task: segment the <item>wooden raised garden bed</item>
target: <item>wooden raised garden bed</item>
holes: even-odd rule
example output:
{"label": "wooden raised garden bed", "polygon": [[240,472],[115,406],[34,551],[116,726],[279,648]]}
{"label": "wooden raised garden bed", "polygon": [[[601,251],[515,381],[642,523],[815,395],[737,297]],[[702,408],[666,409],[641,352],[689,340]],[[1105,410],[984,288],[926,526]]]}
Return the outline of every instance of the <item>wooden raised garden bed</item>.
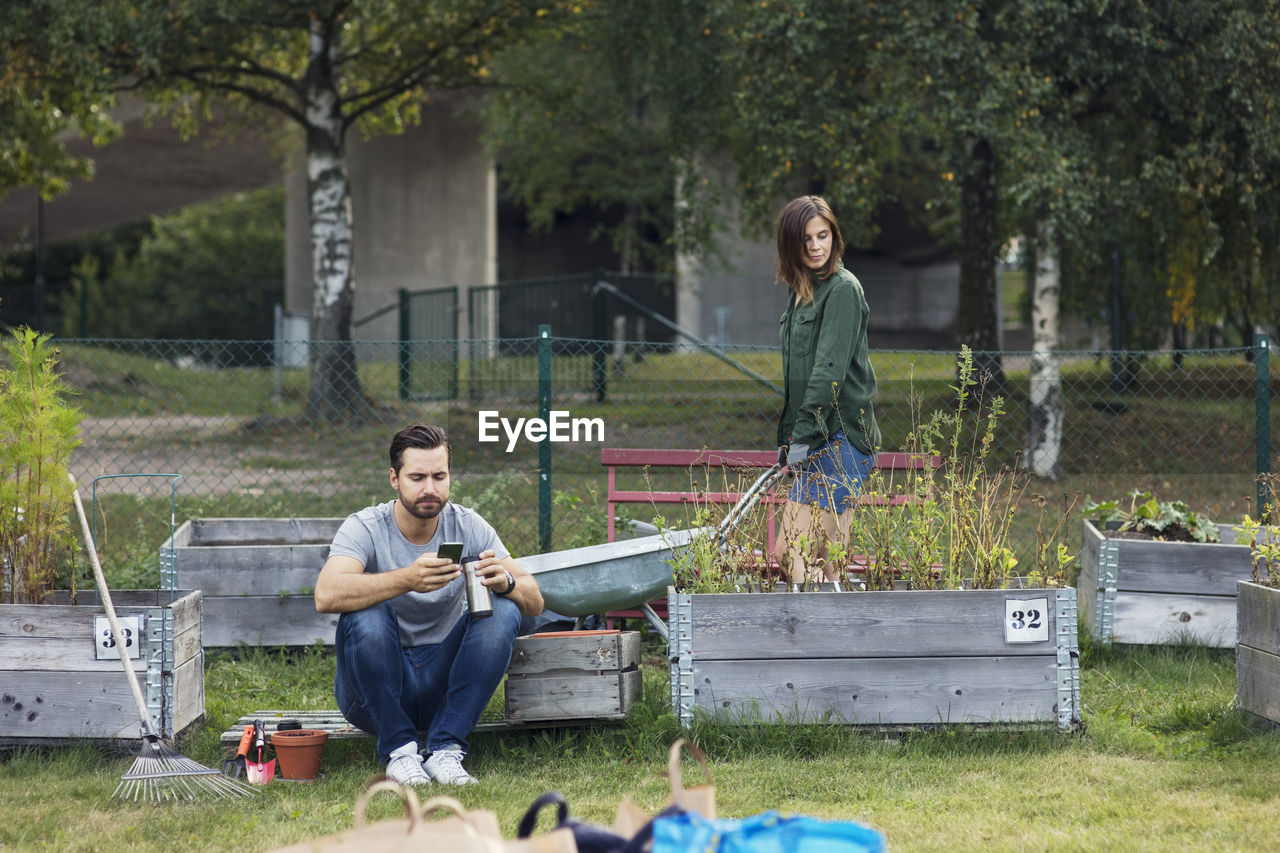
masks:
{"label": "wooden raised garden bed", "polygon": [[1237,606],[1239,633],[1237,648],[1237,706],[1244,710],[1280,725],[1280,589],[1243,581],[1238,584]]}
{"label": "wooden raised garden bed", "polygon": [[699,713],[727,722],[830,723],[906,728],[943,724],[1050,724],[1066,730],[1079,723],[1079,663],[1076,628],[1076,590],[1068,589],[691,594],[668,591],[672,702],[681,723],[688,726]]}
{"label": "wooden raised garden bed", "polygon": [[1082,624],[1099,641],[1132,644],[1166,644],[1189,641],[1215,647],[1232,648],[1236,639],[1236,582],[1252,577],[1249,545],[1236,543],[1236,528],[1220,525],[1221,544],[1110,538],[1091,521],[1083,521],[1080,573],[1077,580]]}
{"label": "wooden raised garden bed", "polygon": [[[314,586],[334,535],[344,519],[291,519],[213,518],[186,521],[174,532],[173,545],[178,587],[200,589],[204,596],[204,642],[207,647],[233,647],[242,642],[251,646],[305,646],[319,642],[332,645],[338,616],[315,611]],[[168,556],[169,539],[161,545],[162,565]]]}
{"label": "wooden raised garden bed", "polygon": [[[7,744],[60,742],[71,739],[131,739],[140,737],[139,712],[117,651],[111,644],[110,626],[93,590],[78,593],[78,604],[70,604],[66,593],[55,593],[55,603],[36,605],[0,604],[0,741]],[[131,634],[132,664],[148,706],[154,731],[167,739],[178,735],[204,716],[204,659],[201,638],[201,595],[199,591],[112,590],[111,597],[124,631]]]}

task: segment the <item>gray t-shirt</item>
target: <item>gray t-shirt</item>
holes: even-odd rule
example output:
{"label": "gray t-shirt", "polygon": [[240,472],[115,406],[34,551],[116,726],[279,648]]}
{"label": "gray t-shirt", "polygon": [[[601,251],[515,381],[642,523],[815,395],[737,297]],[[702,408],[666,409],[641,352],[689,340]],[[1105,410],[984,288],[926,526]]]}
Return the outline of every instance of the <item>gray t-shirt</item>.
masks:
{"label": "gray t-shirt", "polygon": [[[441,544],[447,542],[462,542],[464,546],[461,564],[476,559],[481,552],[492,549],[501,560],[510,555],[491,525],[471,509],[448,502],[439,515],[436,533],[426,545],[414,545],[404,537],[395,521],[393,501],[365,508],[347,517],[336,534],[329,553],[351,557],[363,564],[365,572],[382,572],[407,566],[424,553],[435,553]],[[395,597],[391,602],[398,618],[401,643],[405,647],[440,643],[444,639],[466,608],[463,578],[459,577],[441,589],[428,593],[408,592]]]}

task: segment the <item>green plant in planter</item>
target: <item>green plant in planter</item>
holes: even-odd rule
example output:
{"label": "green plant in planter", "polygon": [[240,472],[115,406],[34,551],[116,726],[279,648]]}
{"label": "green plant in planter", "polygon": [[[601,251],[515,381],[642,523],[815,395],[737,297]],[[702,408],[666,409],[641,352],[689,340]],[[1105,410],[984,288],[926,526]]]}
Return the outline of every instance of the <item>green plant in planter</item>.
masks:
{"label": "green plant in planter", "polygon": [[[942,586],[947,587],[1002,588],[1018,573],[1019,561],[1011,545],[1011,525],[1017,508],[1029,484],[1030,476],[1026,471],[1008,467],[993,467],[989,458],[1001,420],[1005,414],[1003,397],[986,398],[976,377],[971,349],[965,345],[958,356],[954,406],[933,413],[928,423],[914,431],[908,443],[925,453],[941,455],[942,467],[936,480],[934,499],[940,507],[939,519],[944,542]],[[985,402],[985,417],[970,417],[975,402]]]}
{"label": "green plant in planter", "polygon": [[[699,535],[693,537],[686,546],[673,549],[669,563],[672,569],[672,584],[680,592],[695,592],[700,593],[741,591],[742,580],[737,569],[736,557],[740,555],[739,549],[730,547],[723,551],[719,547],[717,539],[714,535]],[[712,511],[706,505],[697,508],[690,522],[690,527],[708,527],[712,525]],[[654,517],[654,523],[664,535],[673,529],[662,516]]]}
{"label": "green plant in planter", "polygon": [[74,554],[75,538],[67,513],[71,500],[71,487],[67,472],[71,452],[78,444],[79,410],[66,401],[71,392],[57,371],[58,351],[48,345],[49,336],[19,327],[4,345],[5,360],[0,366],[0,511],[0,598],[3,603],[40,603],[55,587],[59,554]]}
{"label": "green plant in planter", "polygon": [[1087,502],[1084,512],[1086,518],[1100,525],[1117,523],[1119,531],[1133,531],[1151,536],[1152,538],[1178,541],[1219,542],[1220,537],[1217,526],[1212,520],[1197,513],[1181,501],[1165,502],[1159,501],[1148,492],[1136,490],[1130,493],[1127,508],[1118,501]]}
{"label": "green plant in planter", "polygon": [[1039,494],[1032,494],[1032,501],[1039,507],[1039,515],[1037,519],[1034,564],[1025,577],[1029,588],[1064,587],[1071,584],[1077,554],[1073,555],[1063,540],[1079,499],[1078,495],[1064,499],[1062,507],[1055,515],[1056,521],[1050,526],[1046,521],[1048,498]]}
{"label": "green plant in planter", "polygon": [[1277,521],[1277,514],[1280,510],[1280,478],[1273,474],[1264,474],[1258,479],[1270,497],[1256,521],[1247,514],[1240,525],[1241,534],[1250,544],[1253,583],[1280,589],[1280,525]]}

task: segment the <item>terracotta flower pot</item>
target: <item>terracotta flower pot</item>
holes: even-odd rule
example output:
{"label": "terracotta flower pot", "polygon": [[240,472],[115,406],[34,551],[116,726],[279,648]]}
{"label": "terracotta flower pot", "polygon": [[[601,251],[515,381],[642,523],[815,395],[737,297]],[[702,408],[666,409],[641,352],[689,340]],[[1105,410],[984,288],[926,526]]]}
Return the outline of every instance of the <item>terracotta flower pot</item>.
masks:
{"label": "terracotta flower pot", "polygon": [[305,729],[272,732],[270,736],[283,779],[299,781],[318,778],[321,758],[328,738],[328,731]]}

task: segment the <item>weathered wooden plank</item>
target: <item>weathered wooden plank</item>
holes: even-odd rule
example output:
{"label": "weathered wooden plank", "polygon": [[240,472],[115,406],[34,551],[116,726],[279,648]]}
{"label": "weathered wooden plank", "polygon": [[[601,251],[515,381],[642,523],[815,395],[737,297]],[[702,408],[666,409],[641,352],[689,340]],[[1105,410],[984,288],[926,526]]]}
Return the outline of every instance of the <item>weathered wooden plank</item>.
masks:
{"label": "weathered wooden plank", "polygon": [[[0,642],[0,670],[20,671],[82,671],[88,673],[115,672],[119,678],[123,678],[123,670],[118,654],[99,660],[95,658],[94,639],[90,636],[72,639],[53,637],[44,637],[25,639],[20,642]],[[145,672],[147,664],[145,650],[142,657],[131,659],[131,664],[136,672]]]}
{"label": "weathered wooden plank", "polygon": [[173,657],[175,666],[180,665],[194,658],[203,654],[203,633],[201,625],[194,625],[178,631],[173,639],[174,652]]}
{"label": "weathered wooden plank", "polygon": [[303,729],[314,729],[327,731],[331,738],[371,737],[368,733],[361,730],[350,724],[336,709],[317,711],[304,711],[262,710],[240,717],[232,728],[223,733],[221,740],[222,746],[237,746],[245,726],[252,725],[260,719],[269,736],[281,720],[297,720]]}
{"label": "weathered wooden plank", "polygon": [[1227,648],[1236,645],[1236,602],[1234,597],[1118,592],[1115,601],[1112,642],[1126,644],[1168,644],[1182,642],[1192,642],[1212,647]]}
{"label": "weathered wooden plank", "polygon": [[1078,591],[1078,600],[1079,616],[1082,624],[1092,631],[1100,615],[1098,609],[1098,599],[1101,581],[1100,556],[1103,538],[1097,528],[1089,524],[1082,524],[1082,542],[1080,556],[1080,568],[1075,585]]}
{"label": "weathered wooden plank", "polygon": [[205,715],[205,700],[203,671],[204,661],[203,652],[175,667],[173,678],[173,705],[170,715],[171,724],[175,733],[180,733]]}
{"label": "weathered wooden plank", "polygon": [[[1052,592],[1032,590],[967,590],[818,593],[724,594],[693,596],[691,619],[696,631],[691,648],[694,661],[815,658],[952,656],[957,655],[1042,655],[1055,647],[1055,622]],[[1009,644],[1004,641],[1005,599],[1023,601],[1047,597],[1047,642]],[[964,647],[957,647],[956,636],[965,637]]]}
{"label": "weathered wooden plank", "polygon": [[1174,593],[1188,595],[1234,595],[1236,581],[1251,578],[1250,552],[1247,546],[1212,543],[1185,543],[1129,540],[1121,543],[1117,576],[1117,589],[1122,591]]}
{"label": "weathered wooden plank", "polygon": [[208,519],[184,523],[174,535],[178,584],[203,590],[207,595],[276,594],[281,592],[309,593],[326,558],[333,537],[341,523],[341,519]]}
{"label": "weathered wooden plank", "polygon": [[[173,544],[176,548],[208,546],[253,545],[324,543],[330,542],[345,518],[208,518],[186,521],[174,531]],[[160,546],[166,548],[170,542],[166,538]]]}
{"label": "weathered wooden plank", "polygon": [[[114,655],[100,660],[96,659],[95,619],[105,615],[105,609],[96,604],[51,604],[47,605],[6,605],[0,609],[0,669],[70,670],[81,669],[90,672],[120,670],[120,659]],[[175,635],[173,639],[175,664],[186,661],[201,651],[200,620],[200,594],[197,590],[188,592],[173,601]],[[152,603],[145,606],[116,603],[116,593],[112,597],[118,617],[146,616],[156,607],[168,607],[169,593],[163,592],[157,604],[155,594],[148,590],[136,595],[122,590],[121,601],[145,599]],[[132,661],[136,670],[145,670],[146,662],[144,657]]]}
{"label": "weathered wooden plank", "polygon": [[[139,712],[118,660],[113,671],[88,673],[78,672],[0,671],[0,738],[127,738],[139,736]],[[145,679],[138,680],[145,695]]]}
{"label": "weathered wooden plank", "polygon": [[259,596],[205,597],[203,633],[205,648],[233,647],[242,642],[251,646],[302,646],[320,642],[326,644],[333,643],[338,614],[317,613],[313,599],[309,596]]}
{"label": "weathered wooden plank", "polygon": [[[1235,595],[1235,581],[1251,578],[1250,552],[1246,543],[1237,544],[1235,528],[1225,525],[1218,525],[1222,543],[1192,543],[1129,539],[1108,539],[1118,550],[1117,589],[1122,591],[1172,593],[1191,595]],[[1083,526],[1081,580],[1078,589],[1097,589],[1097,550],[1103,537],[1093,524],[1086,522]],[[1092,567],[1092,575],[1085,578]]]}
{"label": "weathered wooden plank", "polygon": [[327,557],[329,545],[240,548],[230,547],[193,549],[199,553],[180,557],[177,582],[182,586],[200,589],[208,596],[266,595],[284,593],[309,594],[313,591],[317,576]]}
{"label": "weathered wooden plank", "polygon": [[605,673],[600,675],[573,669],[527,675],[508,675],[505,691],[506,716],[510,721],[523,722],[539,720],[594,719],[619,719],[627,717],[635,697],[639,694],[641,675],[638,670]]}
{"label": "weathered wooden plank", "polygon": [[1238,638],[1239,645],[1252,647],[1271,654],[1280,655],[1280,590],[1251,583],[1240,583],[1238,587],[1237,606]]}
{"label": "weathered wooden plank", "polygon": [[[105,614],[105,609],[94,601],[94,596],[83,592],[80,597],[81,603],[76,605],[57,603],[52,604],[16,605],[7,604],[0,607],[0,641],[33,639],[41,637],[92,640],[95,625],[93,617]],[[135,604],[128,601],[134,597],[124,594],[112,593],[113,606],[119,616],[144,614],[151,608],[169,606],[169,595],[166,591],[161,597],[148,592],[142,593],[150,602]],[[185,597],[174,601],[185,608],[191,605],[185,600],[190,594],[190,590]],[[175,622],[183,621],[182,610],[175,609]]]}
{"label": "weathered wooden plank", "polygon": [[[111,590],[112,603],[118,612],[122,612],[124,608],[180,607],[189,606],[190,602],[182,602],[197,590],[187,588],[180,588],[173,591],[158,588],[141,590],[133,589]],[[102,607],[94,588],[78,589],[74,602],[68,590],[58,590],[54,592],[52,604],[58,606],[87,607]],[[42,607],[50,605],[42,603]]]}
{"label": "weathered wooden plank", "polygon": [[[372,736],[352,726],[335,710],[320,711],[262,710],[240,717],[234,726],[220,735],[220,746],[228,757],[234,753],[246,725],[252,725],[256,719],[262,721],[269,735],[281,719],[298,720],[303,728],[310,728],[328,731],[331,738],[363,738]],[[562,727],[618,721],[614,719],[586,719],[545,720],[537,721],[489,720],[478,723],[473,732],[494,732],[518,729]]]}
{"label": "weathered wooden plank", "polygon": [[270,595],[282,593],[309,594],[342,519],[230,519],[192,520],[183,524],[173,536],[179,585],[202,589],[206,595]]}
{"label": "weathered wooden plank", "polygon": [[812,659],[788,661],[785,666],[766,660],[701,661],[693,669],[696,707],[718,718],[736,722],[775,721],[889,725],[918,724],[1029,722],[1057,722],[1057,664],[1052,654],[1033,657],[949,658]]}
{"label": "weathered wooden plank", "polygon": [[632,669],[638,666],[640,658],[640,634],[635,631],[609,633],[573,632],[577,636],[568,636],[558,633],[554,636],[540,635],[523,636],[517,639],[508,672],[514,674],[529,674],[564,669],[599,671]]}
{"label": "weathered wooden plank", "polygon": [[1280,656],[1241,644],[1237,650],[1237,707],[1280,724]]}
{"label": "weathered wooden plank", "polygon": [[[200,625],[202,618],[203,595],[199,588],[186,588],[175,593],[172,602],[162,601],[152,606],[167,607],[172,610],[175,630],[180,633]],[[115,600],[113,596],[113,605]]]}

